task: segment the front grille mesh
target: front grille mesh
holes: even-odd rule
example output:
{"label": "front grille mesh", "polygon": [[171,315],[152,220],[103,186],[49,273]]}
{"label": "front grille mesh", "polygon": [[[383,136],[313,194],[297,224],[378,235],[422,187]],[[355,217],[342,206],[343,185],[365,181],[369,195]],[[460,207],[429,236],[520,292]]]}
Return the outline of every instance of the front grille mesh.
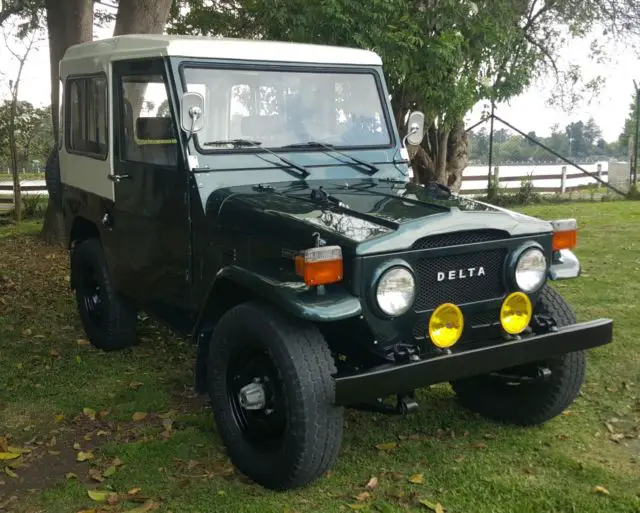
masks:
{"label": "front grille mesh", "polygon": [[509,233],[499,230],[469,230],[435,235],[419,239],[413,244],[412,249],[428,249],[470,244],[505,239],[509,237]]}
{"label": "front grille mesh", "polygon": [[[419,260],[416,268],[418,288],[415,306],[416,311],[435,309],[440,304],[450,302],[458,305],[471,302],[489,300],[503,296],[503,264],[506,254],[506,248],[495,249],[464,254],[430,258],[424,258]],[[455,278],[450,281],[449,276],[449,271],[455,271]],[[445,279],[438,281],[438,273],[444,273]],[[484,270],[484,275],[480,276],[479,271],[481,266]],[[470,269],[474,269],[472,277]]]}

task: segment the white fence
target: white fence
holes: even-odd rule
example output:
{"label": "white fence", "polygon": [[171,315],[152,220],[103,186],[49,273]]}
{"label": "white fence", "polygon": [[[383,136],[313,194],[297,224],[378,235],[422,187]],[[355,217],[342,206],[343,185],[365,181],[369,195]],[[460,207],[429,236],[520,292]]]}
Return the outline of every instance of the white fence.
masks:
{"label": "white fence", "polygon": [[[501,189],[516,190],[520,187],[523,180],[531,177],[533,188],[536,192],[551,193],[562,193],[584,188],[594,184],[598,184],[597,180],[572,166],[564,165],[510,165],[506,166],[493,166],[492,175],[499,177],[499,185]],[[465,194],[480,194],[487,191],[489,166],[470,166],[464,169],[461,193]],[[603,162],[582,165],[582,167],[605,182],[609,182],[609,162]]]}

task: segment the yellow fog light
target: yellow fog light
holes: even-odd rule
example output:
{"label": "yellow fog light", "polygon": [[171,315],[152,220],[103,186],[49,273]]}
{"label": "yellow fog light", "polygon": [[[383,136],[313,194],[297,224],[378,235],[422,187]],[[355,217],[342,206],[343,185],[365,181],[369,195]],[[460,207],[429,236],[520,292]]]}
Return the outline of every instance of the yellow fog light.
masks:
{"label": "yellow fog light", "polygon": [[500,313],[500,319],[503,329],[508,333],[514,335],[518,334],[524,331],[530,323],[532,315],[532,306],[529,297],[525,294],[521,292],[516,292],[509,295],[503,303]]}
{"label": "yellow fog light", "polygon": [[464,325],[464,319],[461,311],[455,304],[447,303],[439,306],[433,313],[429,322],[429,336],[434,345],[441,348],[447,348],[453,346],[459,339],[462,334]]}

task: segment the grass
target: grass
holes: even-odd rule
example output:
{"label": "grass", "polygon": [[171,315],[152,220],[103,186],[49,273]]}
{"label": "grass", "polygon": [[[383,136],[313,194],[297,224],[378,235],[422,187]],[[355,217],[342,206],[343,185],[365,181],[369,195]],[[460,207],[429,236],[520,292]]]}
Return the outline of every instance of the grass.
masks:
{"label": "grass", "polygon": [[[496,425],[460,409],[447,385],[419,392],[421,411],[404,419],[347,410],[345,418],[345,437],[339,461],[331,473],[305,489],[276,494],[249,483],[229,465],[205,401],[191,395],[194,348],[146,319],[140,326],[140,346],[120,353],[102,353],[87,345],[68,286],[68,261],[63,251],[43,245],[37,238],[38,223],[0,226],[0,434],[11,438],[11,444],[32,449],[22,459],[27,466],[14,468],[16,479],[0,472],[0,511],[63,513],[102,507],[87,496],[87,488],[110,489],[119,493],[116,505],[101,504],[104,511],[127,511],[148,497],[162,512],[191,513],[218,511],[241,512],[430,511],[419,499],[441,503],[448,513],[640,512],[640,379],[637,310],[640,293],[640,202],[614,202],[601,204],[570,204],[530,207],[522,210],[544,218],[577,217],[581,227],[578,254],[584,267],[584,277],[556,285],[574,306],[581,320],[607,316],[615,319],[615,343],[589,352],[587,380],[580,397],[567,413],[540,427],[525,429]],[[88,476],[90,469],[97,478],[116,458],[125,464],[100,484]],[[356,499],[372,476],[377,476],[379,486]],[[94,454],[90,462],[76,462],[78,449]],[[394,442],[392,450],[379,451],[375,444]],[[422,484],[409,483],[408,477],[421,473]],[[133,421],[134,412],[148,413],[143,420]],[[142,488],[138,494],[126,495],[132,488]],[[609,494],[593,492],[598,485]],[[65,479],[70,471],[78,477]]]}

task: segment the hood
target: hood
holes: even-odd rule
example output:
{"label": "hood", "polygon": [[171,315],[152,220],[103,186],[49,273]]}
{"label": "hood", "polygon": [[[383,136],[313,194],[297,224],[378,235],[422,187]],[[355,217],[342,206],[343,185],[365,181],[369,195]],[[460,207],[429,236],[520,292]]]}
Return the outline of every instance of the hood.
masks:
{"label": "hood", "polygon": [[241,230],[246,233],[300,233],[310,240],[313,233],[318,232],[330,244],[337,244],[354,248],[355,252],[362,255],[410,249],[416,240],[427,236],[464,230],[490,229],[505,231],[510,237],[551,232],[551,223],[448,193],[438,186],[424,187],[409,183],[365,179],[347,182],[338,180],[306,181],[271,184],[267,186],[239,186],[215,190],[207,200],[207,215],[216,217],[219,227]]}

